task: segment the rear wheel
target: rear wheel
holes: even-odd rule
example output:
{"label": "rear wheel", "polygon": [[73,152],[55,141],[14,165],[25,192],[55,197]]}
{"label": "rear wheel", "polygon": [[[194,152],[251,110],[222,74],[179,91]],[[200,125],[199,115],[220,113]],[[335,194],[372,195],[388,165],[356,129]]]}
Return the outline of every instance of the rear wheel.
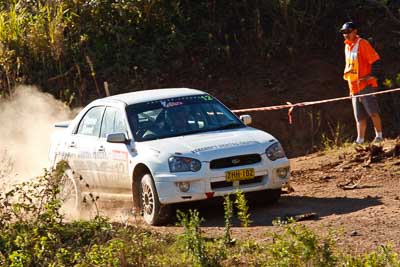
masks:
{"label": "rear wheel", "polygon": [[141,203],[143,214],[144,219],[148,224],[153,225],[159,225],[167,223],[170,217],[171,213],[171,207],[168,205],[162,205],[159,201],[158,195],[155,187],[154,182],[150,174],[145,174],[141,179]]}
{"label": "rear wheel", "polygon": [[78,216],[81,209],[81,194],[78,183],[74,176],[72,169],[67,169],[61,178],[59,186],[60,190],[59,197],[62,206],[60,210],[63,215]]}

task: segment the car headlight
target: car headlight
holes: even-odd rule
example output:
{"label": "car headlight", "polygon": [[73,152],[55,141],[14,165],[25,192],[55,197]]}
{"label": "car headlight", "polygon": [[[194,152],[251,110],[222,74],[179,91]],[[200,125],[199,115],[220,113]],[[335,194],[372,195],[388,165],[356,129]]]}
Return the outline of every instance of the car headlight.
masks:
{"label": "car headlight", "polygon": [[201,167],[201,163],[199,160],[191,158],[183,157],[181,157],[171,156],[168,161],[170,170],[172,172],[186,172],[190,171],[195,172],[199,171]]}
{"label": "car headlight", "polygon": [[284,151],[280,143],[278,142],[277,142],[273,144],[266,149],[266,154],[269,159],[273,161],[277,159],[282,158],[286,156]]}

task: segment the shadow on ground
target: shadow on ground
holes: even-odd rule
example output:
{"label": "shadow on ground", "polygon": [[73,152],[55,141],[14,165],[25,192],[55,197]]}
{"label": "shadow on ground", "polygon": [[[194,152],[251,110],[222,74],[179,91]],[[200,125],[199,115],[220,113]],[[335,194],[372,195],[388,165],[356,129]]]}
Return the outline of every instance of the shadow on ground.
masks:
{"label": "shadow on ground", "polygon": [[[307,213],[315,213],[319,219],[327,216],[336,214],[338,215],[352,213],[370,207],[383,204],[379,198],[374,197],[364,198],[344,198],[340,197],[334,198],[323,198],[303,196],[289,196],[282,196],[278,203],[269,205],[255,204],[250,204],[250,212],[252,222],[251,226],[271,226],[273,221],[278,217],[283,218],[283,217],[299,215]],[[187,203],[175,206],[176,209],[186,212],[190,209],[197,209],[205,220],[202,226],[211,227],[224,227],[224,217],[223,200],[220,198],[207,201]],[[239,220],[233,220],[234,226],[239,226]]]}

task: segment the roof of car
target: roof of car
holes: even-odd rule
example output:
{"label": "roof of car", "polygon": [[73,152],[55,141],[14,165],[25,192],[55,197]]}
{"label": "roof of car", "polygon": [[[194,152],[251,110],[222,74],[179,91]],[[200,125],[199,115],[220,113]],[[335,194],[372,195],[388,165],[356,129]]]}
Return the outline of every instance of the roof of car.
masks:
{"label": "roof of car", "polygon": [[167,88],[163,89],[157,89],[137,91],[121,94],[115,95],[101,99],[104,100],[114,100],[123,102],[129,105],[132,104],[140,103],[157,100],[178,97],[205,94],[205,92],[199,90],[186,88]]}

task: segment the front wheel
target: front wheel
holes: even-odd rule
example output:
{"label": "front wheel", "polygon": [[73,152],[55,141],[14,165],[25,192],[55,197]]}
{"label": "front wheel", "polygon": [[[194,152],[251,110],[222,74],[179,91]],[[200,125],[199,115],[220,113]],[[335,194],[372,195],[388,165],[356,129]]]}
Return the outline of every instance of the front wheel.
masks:
{"label": "front wheel", "polygon": [[158,195],[155,187],[154,182],[150,174],[145,174],[141,179],[141,203],[143,214],[144,219],[148,224],[153,225],[158,225],[165,224],[168,220],[171,214],[171,207],[168,205],[162,205],[159,201]]}

